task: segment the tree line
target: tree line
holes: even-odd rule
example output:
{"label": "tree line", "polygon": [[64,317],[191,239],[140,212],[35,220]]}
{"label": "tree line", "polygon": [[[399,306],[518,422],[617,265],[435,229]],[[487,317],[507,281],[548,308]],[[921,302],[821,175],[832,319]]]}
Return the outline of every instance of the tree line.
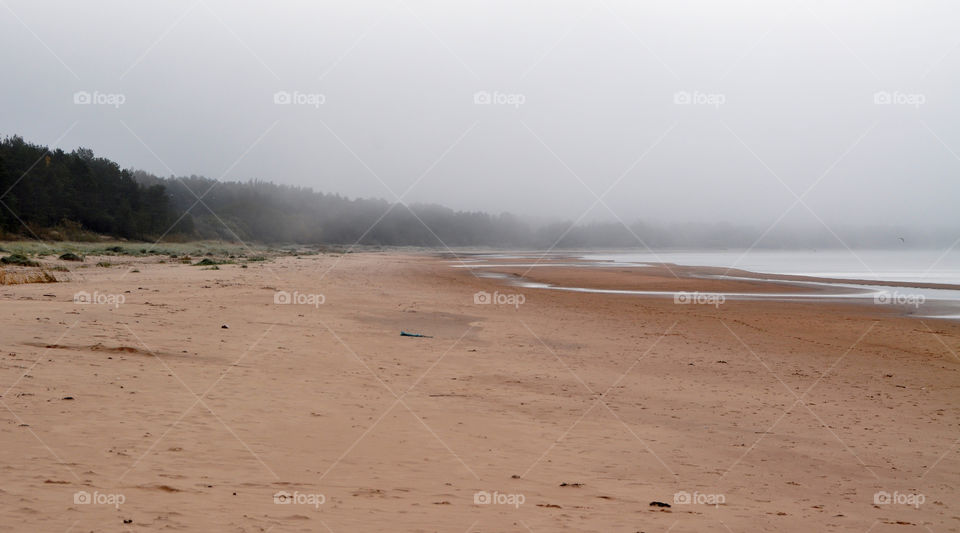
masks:
{"label": "tree line", "polygon": [[45,238],[77,240],[92,234],[147,241],[208,239],[269,243],[396,245],[435,247],[483,246],[513,248],[649,247],[654,248],[749,248],[762,235],[758,248],[813,248],[929,246],[953,242],[955,232],[888,228],[774,228],[770,231],[722,223],[660,225],[634,221],[628,225],[618,221],[576,225],[561,221],[543,223],[509,214],[457,211],[436,204],[393,204],[381,199],[360,199],[257,180],[223,182],[199,176],[161,177],[139,170],[123,169],[115,162],[95,155],[90,149],[79,148],[69,153],[26,142],[19,135],[0,139],[0,238]]}
{"label": "tree line", "polygon": [[[117,163],[94,155],[90,149],[79,148],[69,153],[25,142],[22,137],[12,136],[0,142],[0,229],[10,234],[35,233],[57,226],[79,224],[91,232],[125,238],[139,239],[162,232],[174,222],[176,212],[163,185],[142,185],[135,180],[131,171],[121,169]],[[189,231],[188,227],[178,231]]]}
{"label": "tree line", "polygon": [[199,176],[163,178],[140,170],[121,169],[117,163],[95,155],[86,147],[67,152],[27,142],[20,136],[9,136],[0,141],[0,230],[11,237],[37,237],[84,231],[126,239],[155,240],[217,239],[235,241],[433,246],[520,246],[532,241],[532,230],[516,217],[507,214],[495,215],[479,212],[461,212],[435,205],[404,206],[377,199],[353,199],[303,188],[254,180],[246,182],[222,182]]}

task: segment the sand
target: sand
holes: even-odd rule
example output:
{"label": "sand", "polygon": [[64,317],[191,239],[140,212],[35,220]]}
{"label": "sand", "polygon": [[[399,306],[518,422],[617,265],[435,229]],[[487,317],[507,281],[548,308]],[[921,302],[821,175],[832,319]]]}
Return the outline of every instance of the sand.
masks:
{"label": "sand", "polygon": [[[960,481],[960,324],[905,317],[901,309],[872,305],[727,301],[721,306],[673,304],[674,300],[522,289],[485,279],[429,254],[365,253],[342,256],[312,256],[210,270],[178,264],[142,263],[135,267],[87,268],[68,283],[0,287],[0,414],[0,531],[532,531],[664,532],[711,531],[960,531],[957,485]],[[605,286],[711,288],[708,282],[644,279],[626,269],[602,275]],[[551,279],[588,284],[591,270],[557,269]],[[476,304],[476,291],[497,292],[501,303]],[[78,290],[104,303],[74,304]],[[301,304],[275,304],[278,289]],[[433,335],[429,338],[400,337],[400,330]]]}

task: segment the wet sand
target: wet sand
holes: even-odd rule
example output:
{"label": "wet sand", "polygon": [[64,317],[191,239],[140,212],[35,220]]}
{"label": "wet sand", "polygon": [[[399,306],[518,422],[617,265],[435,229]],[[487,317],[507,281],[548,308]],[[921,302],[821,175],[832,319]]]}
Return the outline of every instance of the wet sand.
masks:
{"label": "wet sand", "polygon": [[[0,531],[563,531],[960,531],[957,482],[960,472],[960,324],[907,317],[895,306],[813,302],[728,301],[721,305],[676,305],[672,299],[523,289],[458,268],[433,255],[369,253],[280,259],[274,262],[205,270],[186,265],[148,263],[86,270],[71,283],[1,286],[0,425]],[[526,273],[534,281],[706,291],[754,282],[684,280],[640,273],[556,267]],[[123,295],[123,304],[74,304],[73,295],[80,290],[106,297]],[[875,504],[876,494],[891,496],[907,503]],[[74,503],[79,490],[104,503]],[[274,302],[279,289],[301,305]],[[501,303],[474,303],[479,290]],[[273,503],[277,493],[290,493],[295,503]],[[432,339],[400,337],[401,330],[431,335]]]}

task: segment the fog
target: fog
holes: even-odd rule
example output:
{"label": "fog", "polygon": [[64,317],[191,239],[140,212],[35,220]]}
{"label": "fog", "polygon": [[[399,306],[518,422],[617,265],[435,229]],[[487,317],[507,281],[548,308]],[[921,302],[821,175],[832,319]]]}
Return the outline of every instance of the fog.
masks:
{"label": "fog", "polygon": [[70,150],[82,145],[123,165],[161,176],[201,175],[220,180],[257,179],[344,195],[518,215],[544,221],[649,223],[655,225],[728,223],[757,229],[807,228],[820,234],[848,226],[909,228],[942,232],[959,226],[960,115],[956,98],[960,74],[960,9],[952,2],[553,2],[223,2],[38,2],[6,0],[0,3],[4,80],[0,87],[0,133]]}

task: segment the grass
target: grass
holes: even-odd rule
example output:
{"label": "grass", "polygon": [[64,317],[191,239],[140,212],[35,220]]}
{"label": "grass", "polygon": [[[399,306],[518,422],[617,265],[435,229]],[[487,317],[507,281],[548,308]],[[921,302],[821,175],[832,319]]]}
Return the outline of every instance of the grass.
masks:
{"label": "grass", "polygon": [[58,281],[54,276],[45,270],[31,271],[22,271],[12,272],[0,269],[0,285],[9,285],[35,283],[54,283]]}
{"label": "grass", "polygon": [[[34,240],[0,241],[0,248],[11,254],[19,254],[29,257],[42,255],[61,255],[69,252],[79,256],[116,255],[140,257],[158,256],[177,257],[188,255],[199,256],[211,255],[220,257],[241,256],[248,252],[249,248],[239,243],[227,243],[216,241],[197,241],[181,243],[173,243],[163,242],[154,244],[138,242],[108,241],[88,242],[56,241],[42,242]],[[276,249],[260,245],[256,245],[251,247],[258,253],[267,253]]]}
{"label": "grass", "polygon": [[[0,241],[0,250],[8,255],[0,259],[0,264],[24,266],[42,266],[37,259],[53,259],[83,263],[87,256],[101,259],[95,266],[104,268],[126,263],[118,260],[110,260],[111,257],[126,257],[163,262],[175,262],[203,267],[241,263],[245,269],[247,263],[266,262],[285,256],[305,256],[337,252],[334,248],[323,246],[278,245],[274,246],[260,245],[247,246],[241,243],[227,243],[215,241],[144,243],[98,239],[90,241],[40,241],[34,240]],[[77,269],[94,265],[78,264]]]}
{"label": "grass", "polygon": [[30,259],[22,254],[16,253],[0,258],[0,263],[4,264],[13,265],[34,267],[39,266],[39,263]]}
{"label": "grass", "polygon": [[236,264],[235,260],[227,259],[217,259],[205,258],[195,263],[194,262],[194,266],[212,266],[221,265]]}

